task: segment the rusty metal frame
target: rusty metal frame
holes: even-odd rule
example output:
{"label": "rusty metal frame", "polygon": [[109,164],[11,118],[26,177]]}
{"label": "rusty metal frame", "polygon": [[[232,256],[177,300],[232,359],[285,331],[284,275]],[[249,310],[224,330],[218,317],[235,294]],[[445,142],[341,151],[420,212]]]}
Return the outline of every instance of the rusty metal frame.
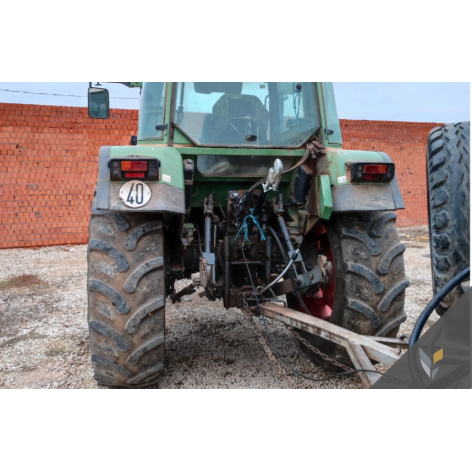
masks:
{"label": "rusty metal frame", "polygon": [[364,387],[369,388],[380,378],[381,374],[377,372],[371,361],[376,361],[391,367],[401,356],[401,349],[408,348],[408,340],[367,336],[358,334],[324,320],[269,302],[260,305],[263,315],[293,327],[310,333],[345,347],[356,369],[368,370],[373,372],[358,372]]}

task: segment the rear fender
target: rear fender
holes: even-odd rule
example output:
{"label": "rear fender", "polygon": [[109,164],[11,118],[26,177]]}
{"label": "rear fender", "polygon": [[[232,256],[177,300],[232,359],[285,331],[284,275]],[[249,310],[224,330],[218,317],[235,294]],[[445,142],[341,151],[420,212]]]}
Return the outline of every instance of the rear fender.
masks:
{"label": "rear fender", "polygon": [[[386,153],[367,151],[355,151],[332,148],[326,148],[326,154],[317,160],[315,175],[323,177],[317,180],[318,184],[312,186],[308,206],[310,214],[325,218],[333,212],[372,211],[385,210],[397,210],[405,208],[396,175],[390,183],[354,183],[349,181],[347,162],[363,162],[367,161],[393,163]],[[326,212],[320,202],[330,201],[327,192],[331,192],[332,212]]]}
{"label": "rear fender", "polygon": [[[105,146],[100,149],[99,158],[98,184],[96,191],[96,207],[100,210],[107,210],[125,212],[157,212],[164,213],[185,214],[185,204],[183,162],[180,153],[171,147],[148,146],[129,146],[115,147]],[[125,206],[119,196],[119,191],[124,182],[110,182],[109,163],[112,158],[127,158],[131,159],[150,158],[156,158],[160,160],[161,180],[157,182],[146,181],[151,190],[151,199],[145,206],[135,209]]]}

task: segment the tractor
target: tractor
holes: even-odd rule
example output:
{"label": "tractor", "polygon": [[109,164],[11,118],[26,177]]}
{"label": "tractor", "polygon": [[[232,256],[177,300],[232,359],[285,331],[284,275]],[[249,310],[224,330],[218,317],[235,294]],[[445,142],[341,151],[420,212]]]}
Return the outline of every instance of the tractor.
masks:
{"label": "tractor", "polygon": [[[243,315],[262,316],[263,305],[279,306],[343,329],[344,333],[386,340],[396,338],[405,316],[404,305],[407,286],[403,257],[405,245],[400,242],[395,223],[397,210],[404,208],[392,159],[384,152],[344,150],[332,83],[276,82],[184,82],[180,83],[128,82],[123,84],[141,89],[138,131],[127,146],[103,146],[99,153],[98,182],[92,204],[88,250],[88,321],[91,353],[96,381],[103,386],[136,388],[155,385],[164,372],[165,346],[165,313],[167,299],[174,303],[200,286],[207,299],[243,310]],[[327,359],[350,364],[352,359],[344,345],[332,342],[333,336],[324,336],[295,327],[302,346],[317,364],[326,365]],[[110,113],[108,89],[90,84],[88,95],[90,118],[107,119]],[[175,281],[188,278],[189,283],[183,290],[175,291]]]}

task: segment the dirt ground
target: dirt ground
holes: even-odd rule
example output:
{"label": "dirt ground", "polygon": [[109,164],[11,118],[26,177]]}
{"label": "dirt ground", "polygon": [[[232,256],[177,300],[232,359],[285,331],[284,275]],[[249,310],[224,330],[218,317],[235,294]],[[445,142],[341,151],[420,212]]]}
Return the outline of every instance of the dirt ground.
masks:
{"label": "dirt ground", "polygon": [[[94,380],[88,345],[88,332],[86,320],[86,246],[73,246],[0,251],[0,388],[99,388]],[[196,294],[183,298],[181,303],[173,305],[169,303],[166,314],[166,373],[157,388],[291,388],[288,383],[267,356],[254,331],[251,320],[236,309],[225,311],[220,302],[210,302]],[[428,233],[427,226],[411,228],[400,228],[401,237],[407,247],[405,254],[407,276],[411,283],[407,290],[406,309],[408,319],[402,326],[401,332],[409,335],[417,318],[432,296]],[[334,371],[316,366],[302,353],[290,332],[280,323],[268,319],[269,328],[280,349],[293,367],[306,375],[319,378],[331,375]],[[363,388],[356,375],[317,383],[291,376],[296,388]],[[432,324],[438,319],[435,314],[427,323]]]}

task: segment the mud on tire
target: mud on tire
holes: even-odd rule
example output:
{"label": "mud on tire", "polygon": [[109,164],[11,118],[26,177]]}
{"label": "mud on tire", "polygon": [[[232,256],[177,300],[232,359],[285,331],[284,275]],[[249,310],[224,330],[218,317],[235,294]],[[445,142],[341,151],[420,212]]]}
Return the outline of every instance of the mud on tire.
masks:
{"label": "mud on tire", "polygon": [[[432,262],[432,274],[433,290],[435,295],[451,279],[470,265],[470,122],[451,124],[433,129],[429,135],[427,150],[428,200],[430,239]],[[441,302],[436,311],[442,316],[463,293],[459,285]]]}
{"label": "mud on tire", "polygon": [[[406,248],[399,238],[395,223],[397,213],[390,211],[379,211],[338,215],[325,224],[334,258],[335,295],[333,309],[330,322],[359,334],[387,337],[395,337],[398,333],[400,326],[407,318],[404,310],[405,300],[405,289],[409,286],[409,282],[405,277],[403,254]],[[313,345],[331,357],[348,365],[352,365],[346,350],[336,344],[324,340],[317,336],[301,331],[299,333]],[[311,351],[302,347],[316,363],[332,367],[331,363],[325,361]],[[292,307],[296,306],[296,301],[292,298],[289,302]]]}
{"label": "mud on tire", "polygon": [[88,321],[90,337],[90,347],[95,376],[98,383],[109,386],[134,387],[148,386],[156,382],[163,372],[164,368],[165,291],[162,223],[156,219],[156,215],[126,213],[122,214],[97,210],[93,203],[90,225],[90,237],[88,251]]}

